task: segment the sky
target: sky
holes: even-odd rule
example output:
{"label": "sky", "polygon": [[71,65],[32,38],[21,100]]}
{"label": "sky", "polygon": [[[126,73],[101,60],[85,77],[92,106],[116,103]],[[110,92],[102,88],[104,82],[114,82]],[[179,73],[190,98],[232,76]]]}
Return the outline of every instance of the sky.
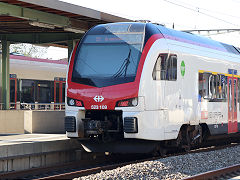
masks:
{"label": "sky", "polygon": [[[134,20],[149,20],[152,22],[163,24],[167,27],[172,28],[174,23],[174,28],[177,30],[210,29],[240,29],[240,15],[239,11],[240,5],[240,0],[149,0],[145,1],[133,0],[123,0],[119,1],[107,0],[60,0],[62,1],[70,3],[100,11]],[[206,33],[200,34],[209,37],[215,40],[234,45],[240,47],[240,31],[237,32],[218,34],[218,36],[216,32],[211,32],[212,35],[210,36]],[[62,49],[50,47],[48,51],[47,56],[53,59],[59,59],[67,56],[67,49]]]}

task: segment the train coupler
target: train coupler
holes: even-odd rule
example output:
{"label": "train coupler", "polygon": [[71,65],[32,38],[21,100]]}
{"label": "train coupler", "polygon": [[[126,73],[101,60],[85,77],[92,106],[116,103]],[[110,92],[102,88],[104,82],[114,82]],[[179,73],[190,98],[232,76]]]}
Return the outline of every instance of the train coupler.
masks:
{"label": "train coupler", "polygon": [[84,131],[86,135],[98,135],[102,134],[107,130],[107,126],[105,121],[96,120],[92,120],[87,118],[86,119],[82,119],[84,123]]}

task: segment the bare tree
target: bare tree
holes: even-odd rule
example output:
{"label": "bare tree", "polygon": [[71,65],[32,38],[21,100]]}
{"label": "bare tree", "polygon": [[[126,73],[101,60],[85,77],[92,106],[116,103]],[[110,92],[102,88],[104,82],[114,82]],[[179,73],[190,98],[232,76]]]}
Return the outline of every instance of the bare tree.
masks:
{"label": "bare tree", "polygon": [[44,56],[47,52],[48,47],[38,46],[30,44],[24,43],[21,43],[17,44],[11,44],[10,47],[10,53],[17,53],[22,55],[36,58],[40,58]]}

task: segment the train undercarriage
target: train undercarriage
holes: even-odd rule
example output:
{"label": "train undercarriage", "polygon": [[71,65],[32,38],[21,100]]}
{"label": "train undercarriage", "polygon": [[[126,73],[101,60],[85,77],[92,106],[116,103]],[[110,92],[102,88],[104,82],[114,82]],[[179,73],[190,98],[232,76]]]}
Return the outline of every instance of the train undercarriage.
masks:
{"label": "train undercarriage", "polygon": [[105,111],[89,110],[85,112],[85,117],[86,118],[82,119],[84,126],[84,136],[85,138],[89,138],[92,140],[97,140],[101,142],[109,142],[123,139],[123,128],[122,115],[122,111]]}
{"label": "train undercarriage", "polygon": [[107,111],[91,110],[87,110],[85,114],[85,118],[82,119],[84,127],[84,137],[80,141],[86,151],[93,152],[99,152],[132,153],[148,153],[152,152],[161,154],[167,149],[178,148],[187,151],[202,144],[210,135],[208,128],[206,124],[195,125],[193,126],[185,124],[182,126],[179,132],[178,138],[174,140],[156,141],[145,140],[137,139],[124,139],[124,132],[132,130],[134,132],[137,127],[137,121],[136,124],[133,120],[130,124],[128,118],[123,119],[122,115],[122,111]]}
{"label": "train undercarriage", "polygon": [[124,132],[136,133],[138,129],[137,125],[137,121],[134,121],[134,117],[129,124],[129,118],[122,118],[122,110],[116,111],[112,110],[107,111],[95,110],[87,110],[85,113],[85,118],[82,119],[84,128],[83,138],[79,140],[85,150],[89,152],[100,152],[123,153],[150,153],[158,155],[164,155],[166,152],[174,150],[183,151],[189,151],[192,149],[203,146],[210,141],[217,143],[220,143],[219,139],[230,138],[239,135],[237,134],[231,134],[233,135],[225,134],[212,136],[208,128],[207,124],[191,125],[187,124],[183,124],[180,130],[176,139],[160,141],[137,139],[132,139],[124,138]]}

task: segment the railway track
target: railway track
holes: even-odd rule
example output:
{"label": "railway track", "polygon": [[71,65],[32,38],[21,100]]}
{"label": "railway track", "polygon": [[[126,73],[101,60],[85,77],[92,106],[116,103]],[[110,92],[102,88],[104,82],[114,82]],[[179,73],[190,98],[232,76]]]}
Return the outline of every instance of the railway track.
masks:
{"label": "railway track", "polygon": [[[90,174],[94,174],[102,171],[109,170],[124,166],[129,164],[142,162],[145,161],[150,160],[154,160],[152,159],[154,158],[147,158],[149,159],[144,159],[136,161],[125,162],[123,163],[118,163],[104,166],[94,167],[96,168],[85,169],[77,171],[66,173],[55,175],[47,177],[36,179],[37,180],[42,180],[59,179],[72,179],[78,177],[85,176]],[[156,159],[160,158],[155,157],[154,159]]]}
{"label": "railway track", "polygon": [[202,173],[188,178],[185,178],[185,180],[207,180],[216,179],[220,180],[229,179],[240,175],[240,164],[238,164],[233,166],[232,166],[216,170],[207,172],[206,173]]}
{"label": "railway track", "polygon": [[106,170],[112,166],[114,167],[124,162],[126,163],[130,162],[133,163],[137,163],[134,160],[142,158],[143,159],[144,157],[137,156],[133,157],[134,156],[118,155],[120,156],[112,155],[106,156],[102,153],[92,153],[91,156],[86,156],[89,158],[84,158],[84,160],[81,160],[63,164],[48,167],[36,168],[20,171],[16,171],[4,173],[0,173],[0,179],[70,179],[76,177],[78,177],[78,173],[83,174],[81,175],[95,173],[102,170]]}
{"label": "railway track", "polygon": [[[35,168],[28,170],[23,171],[15,172],[4,173],[0,174],[0,179],[70,179],[97,173],[102,171],[109,170],[124,166],[131,164],[160,159],[163,157],[158,156],[154,157],[144,156],[138,155],[140,156],[128,156],[124,155],[114,156],[116,155],[105,156],[102,154],[96,154],[98,155],[93,155],[87,159],[74,162],[60,165],[52,167],[39,168]],[[195,153],[212,151],[226,148],[227,147],[232,147],[238,145],[238,143],[233,143],[229,145],[214,146],[204,147],[197,149],[191,150],[190,152],[172,153],[168,154],[164,157],[176,156],[183,155],[187,153]],[[202,177],[198,178],[202,180]],[[237,175],[233,175],[233,177]]]}
{"label": "railway track", "polygon": [[[135,163],[140,163],[146,161],[156,160],[163,157],[154,157],[141,159],[122,163],[118,163],[104,166],[94,167],[96,168],[85,169],[77,171],[60,174],[47,177],[41,178],[38,180],[58,179],[72,179],[78,177],[85,176],[98,173],[102,171],[111,170],[120,167]],[[226,179],[240,175],[240,164],[235,166],[225,168],[218,170],[205,173],[201,174],[188,178],[188,180],[192,180],[215,179]],[[221,149],[232,146],[236,146],[238,144],[230,144],[232,145],[224,146],[219,146],[215,147],[213,146],[206,148],[202,148],[190,151],[189,153],[193,153],[206,152]],[[182,155],[187,153],[178,153],[179,154],[174,154],[174,155]],[[168,157],[172,156],[173,154],[169,154],[169,155],[165,156]]]}

